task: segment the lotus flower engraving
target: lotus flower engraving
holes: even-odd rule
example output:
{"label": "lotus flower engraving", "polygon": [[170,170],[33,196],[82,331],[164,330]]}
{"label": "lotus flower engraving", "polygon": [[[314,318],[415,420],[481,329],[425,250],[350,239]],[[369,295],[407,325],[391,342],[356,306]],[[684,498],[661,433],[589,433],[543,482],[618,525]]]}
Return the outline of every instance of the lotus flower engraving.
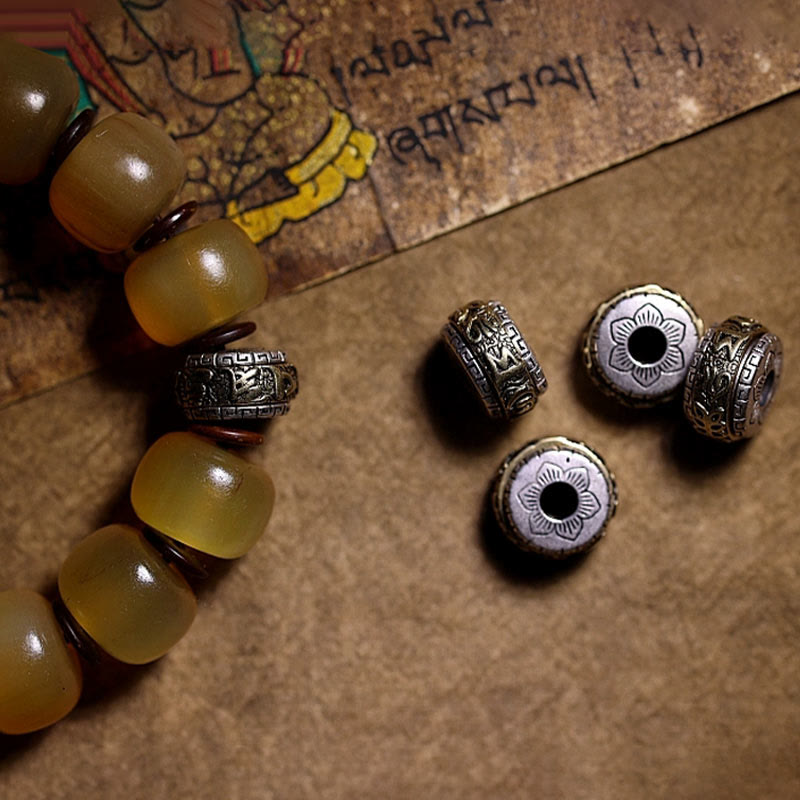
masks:
{"label": "lotus flower engraving", "polygon": [[[517,496],[521,504],[529,514],[528,522],[531,533],[537,536],[548,536],[554,534],[563,539],[574,541],[580,536],[585,522],[600,511],[601,505],[596,496],[589,488],[590,483],[588,471],[585,467],[577,466],[565,470],[555,463],[545,462],[539,469],[533,482],[526,485],[518,491]],[[563,519],[557,519],[548,515],[541,509],[541,494],[546,488],[557,483],[565,483],[573,488],[577,496],[576,509]]]}
{"label": "lotus flower engraving", "polygon": [[[686,336],[686,327],[684,323],[671,318],[665,318],[661,311],[650,303],[646,303],[636,311],[632,317],[624,317],[614,320],[610,326],[611,337],[615,343],[609,354],[608,361],[610,367],[620,372],[631,373],[633,378],[640,386],[647,388],[656,383],[662,375],[678,373],[685,369],[685,357],[679,346]],[[653,363],[640,363],[631,356],[629,344],[633,333],[643,328],[654,328],[664,336],[666,347],[660,358]]]}

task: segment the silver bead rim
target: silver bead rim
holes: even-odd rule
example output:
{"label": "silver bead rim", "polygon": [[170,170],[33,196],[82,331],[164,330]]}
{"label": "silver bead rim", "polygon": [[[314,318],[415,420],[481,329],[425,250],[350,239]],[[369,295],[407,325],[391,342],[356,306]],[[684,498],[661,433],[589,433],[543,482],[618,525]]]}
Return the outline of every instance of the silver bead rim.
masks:
{"label": "silver bead rim", "polygon": [[473,301],[452,313],[442,330],[443,339],[466,373],[490,417],[498,419],[511,419],[522,415],[533,409],[539,396],[547,389],[547,381],[535,355],[504,306],[496,301]]}
{"label": "silver bead rim", "polygon": [[735,316],[711,326],[700,342],[688,370],[684,392],[683,406],[686,417],[699,433],[721,441],[731,442],[755,436],[760,430],[771,408],[780,383],[783,363],[783,353],[781,340],[757,321],[747,317]]}
{"label": "silver bead rim", "polygon": [[289,410],[289,403],[298,393],[298,381],[296,368],[287,362],[283,351],[238,350],[221,351],[188,355],[182,368],[176,371],[174,387],[176,401],[188,419],[194,421],[243,420],[266,419],[286,414]]}

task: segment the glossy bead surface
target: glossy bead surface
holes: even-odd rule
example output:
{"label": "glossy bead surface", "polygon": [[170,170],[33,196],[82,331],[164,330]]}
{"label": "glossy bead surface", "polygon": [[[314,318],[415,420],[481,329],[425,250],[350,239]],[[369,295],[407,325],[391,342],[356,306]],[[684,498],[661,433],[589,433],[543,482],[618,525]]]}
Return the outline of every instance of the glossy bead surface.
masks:
{"label": "glossy bead surface", "polygon": [[0,732],[11,734],[27,733],[53,724],[70,712],[79,699],[82,685],[82,670],[77,656],[72,648],[67,645],[50,603],[37,592],[21,589],[0,592]]}
{"label": "glossy bead surface", "polygon": [[162,344],[173,346],[189,340],[230,320],[242,312],[259,304],[264,300],[268,286],[267,272],[259,251],[241,228],[229,220],[221,219],[204,223],[154,247],[137,258],[129,267],[125,276],[125,290],[130,307],[141,326],[150,337]]}
{"label": "glossy bead surface", "polygon": [[66,126],[78,100],[79,88],[75,74],[62,59],[17,43],[5,37],[0,37],[0,162],[0,183],[17,185],[30,181],[41,173],[56,142]]}
{"label": "glossy bead surface", "polygon": [[50,203],[54,214],[70,234],[86,245],[101,252],[117,252],[130,247],[161,213],[165,212],[183,183],[185,172],[184,158],[179,148],[164,130],[137,114],[119,113],[106,118],[93,127],[67,157],[54,176],[50,189]]}
{"label": "glossy bead surface", "polygon": [[66,559],[59,573],[58,584],[63,601],[76,620],[103,649],[118,660],[134,664],[148,663],[162,656],[188,631],[196,612],[196,599],[184,577],[166,563],[154,547],[147,542],[138,530],[126,525],[115,524],[100,529],[79,542]]}
{"label": "glossy bead surface", "polygon": [[166,434],[155,442],[143,457],[136,471],[131,491],[131,501],[136,514],[148,525],[169,536],[202,552],[221,558],[236,558],[247,552],[262,534],[268,522],[274,503],[274,487],[269,477],[262,469],[194,434],[182,432]]}

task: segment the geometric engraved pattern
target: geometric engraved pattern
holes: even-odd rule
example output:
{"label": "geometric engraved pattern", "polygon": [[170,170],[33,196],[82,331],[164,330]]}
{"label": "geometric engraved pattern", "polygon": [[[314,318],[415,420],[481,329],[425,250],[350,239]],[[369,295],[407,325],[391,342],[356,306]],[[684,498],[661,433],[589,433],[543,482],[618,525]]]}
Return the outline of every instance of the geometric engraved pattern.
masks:
{"label": "geometric engraved pattern", "polygon": [[270,418],[288,413],[290,400],[297,395],[298,381],[295,367],[285,363],[285,355],[280,351],[257,351],[225,350],[217,352],[187,355],[184,366],[175,373],[175,398],[187,418],[193,420],[240,420]]}
{"label": "geometric engraved pattern", "polygon": [[469,346],[464,340],[456,327],[451,323],[447,323],[441,331],[445,342],[462,365],[488,413],[492,418],[502,418],[503,416],[493,388],[480,366]]}
{"label": "geometric engraved pattern", "polygon": [[[689,366],[684,393],[684,410],[687,417],[698,431],[716,439],[733,441],[755,435],[763,422],[779,382],[782,365],[782,350],[780,340],[757,321],[744,317],[736,316],[710,328],[701,341]],[[768,374],[771,375],[770,395],[762,397]]]}
{"label": "geometric engraved pattern", "polygon": [[484,302],[475,301],[452,313],[442,331],[444,340],[464,368],[490,416],[508,419],[521,415],[532,409],[538,397],[548,386],[542,370],[531,349],[503,306],[496,301]]}

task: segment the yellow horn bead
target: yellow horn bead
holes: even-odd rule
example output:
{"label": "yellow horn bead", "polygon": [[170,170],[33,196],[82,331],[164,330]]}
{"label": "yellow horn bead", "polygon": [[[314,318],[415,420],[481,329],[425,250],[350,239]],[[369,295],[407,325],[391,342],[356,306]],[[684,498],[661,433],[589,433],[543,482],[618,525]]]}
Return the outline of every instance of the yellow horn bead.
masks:
{"label": "yellow horn bead", "polygon": [[59,590],[64,603],[76,620],[103,649],[118,660],[133,664],[143,664],[161,657],[187,632],[196,614],[196,599],[184,577],[164,561],[160,555],[135,528],[126,525],[114,524],[97,530],[77,544],[63,564],[58,577]]}
{"label": "yellow horn bead", "polygon": [[181,150],[163,129],[139,115],[125,112],[107,117],[92,128],[67,157],[54,176],[50,189],[50,203],[54,214],[67,231],[81,242],[98,251],[107,253],[121,251],[133,245],[158,216],[165,213],[185,179],[185,163]]}
{"label": "yellow horn bead", "polygon": [[0,732],[11,734],[28,733],[53,724],[69,713],[78,701],[82,686],[82,671],[76,652],[67,645],[50,603],[38,592],[14,589],[0,592]]}
{"label": "yellow horn bead", "polygon": [[182,343],[229,321],[244,311],[264,301],[268,286],[267,272],[259,251],[241,228],[230,220],[220,219],[207,222],[184,232],[146,251],[131,264],[125,275],[125,292],[132,311],[145,332],[158,343],[172,346]]}
{"label": "yellow horn bead", "polygon": [[274,503],[274,487],[268,475],[258,467],[192,433],[176,432],[165,435],[155,442],[143,457],[136,471],[131,490],[132,505],[139,518],[153,528],[199,551],[221,558],[236,558],[247,552],[262,534],[269,520]]}
{"label": "yellow horn bead", "polygon": [[78,79],[65,61],[49,54],[20,44],[6,37],[0,37],[0,152],[0,183],[18,185],[36,178],[44,169],[50,154],[76,106],[79,94]]}

